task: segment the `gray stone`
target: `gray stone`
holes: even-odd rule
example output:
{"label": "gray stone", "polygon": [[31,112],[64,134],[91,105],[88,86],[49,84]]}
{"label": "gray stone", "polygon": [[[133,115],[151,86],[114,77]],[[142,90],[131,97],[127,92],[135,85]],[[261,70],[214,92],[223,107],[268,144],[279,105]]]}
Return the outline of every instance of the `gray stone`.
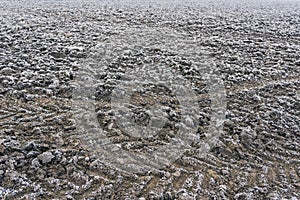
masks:
{"label": "gray stone", "polygon": [[54,155],[50,152],[44,152],[44,153],[38,156],[39,160],[44,164],[50,163],[51,161],[55,156],[52,156]]}

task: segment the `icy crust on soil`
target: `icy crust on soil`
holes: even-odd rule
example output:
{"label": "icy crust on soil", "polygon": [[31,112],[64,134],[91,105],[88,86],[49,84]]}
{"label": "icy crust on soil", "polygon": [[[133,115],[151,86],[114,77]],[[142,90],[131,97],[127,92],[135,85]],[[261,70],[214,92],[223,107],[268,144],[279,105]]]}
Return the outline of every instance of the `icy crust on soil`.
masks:
{"label": "icy crust on soil", "polygon": [[[221,75],[216,68],[214,61],[204,47],[200,46],[196,38],[164,28],[150,28],[137,26],[123,29],[119,27],[115,29],[120,34],[111,37],[110,41],[96,45],[83,63],[74,83],[77,87],[73,95],[76,102],[75,110],[77,114],[77,125],[80,132],[79,137],[94,151],[109,163],[116,163],[116,167],[136,173],[140,171],[147,172],[153,167],[158,170],[178,159],[188,149],[196,151],[194,155],[203,156],[218,142],[218,138],[223,130],[223,122],[225,121],[226,95]],[[200,110],[205,113],[204,109],[199,107],[198,100],[203,99],[203,95],[208,96],[207,100],[211,101],[210,106],[209,120],[208,127],[204,131],[200,129],[199,122],[202,118]],[[130,146],[135,141],[141,139],[137,153],[125,151],[120,146]],[[112,141],[115,138],[123,141],[114,145]],[[205,135],[205,140],[200,139],[201,135]],[[193,148],[192,146],[197,144],[198,148]],[[97,101],[102,105],[97,107]],[[116,135],[110,138],[106,135]],[[100,123],[96,122],[98,116]],[[159,142],[163,136],[164,141]],[[93,103],[93,98],[97,99]],[[95,109],[99,111],[95,114]]]}
{"label": "icy crust on soil", "polygon": [[[283,3],[234,4],[214,2],[204,4],[190,1],[184,5],[142,2],[135,4],[102,2],[56,1],[1,1],[0,54],[0,197],[9,199],[209,199],[298,199],[300,186],[299,142],[300,132],[300,102],[299,17],[299,3],[295,2]],[[99,43],[105,43],[118,36],[122,27],[134,27],[170,29],[170,32],[196,39],[205,50],[221,75],[226,94],[226,110],[222,133],[218,138],[221,142],[213,145],[204,157],[196,156],[194,151],[187,151],[179,158],[159,170],[150,169],[146,172],[136,173],[125,170],[102,159],[87,146],[83,139],[77,138],[80,132],[74,115],[73,92],[76,87],[73,82],[80,73],[84,62]],[[149,52],[144,55],[132,57],[138,61],[147,56],[162,63],[168,62],[192,84],[199,108],[198,125],[200,141],[205,141],[206,131],[210,124],[212,104],[209,95],[205,94],[207,86],[190,68],[190,63],[184,56],[170,55],[168,51]],[[132,136],[123,137],[111,123],[109,99],[105,98],[110,88],[99,85],[93,103],[96,111],[98,122],[115,144],[123,144],[122,148],[136,153],[143,150],[145,142],[138,140],[130,140]],[[143,124],[146,115],[138,115],[144,102],[149,104],[158,98],[170,105],[166,110],[168,117],[175,122],[171,127],[180,121],[176,108],[178,102],[163,86],[150,90],[143,89],[147,95],[141,96],[137,91],[131,100],[136,107],[136,122]],[[147,145],[154,149],[165,144],[163,143],[176,135],[168,130],[157,140],[148,139]],[[109,67],[110,72],[101,79],[104,86],[110,86],[119,80],[114,76],[119,72]],[[119,60],[125,63],[126,69],[135,63],[126,62],[126,54]],[[190,144],[196,149],[202,149],[202,145]],[[187,119],[185,124],[193,124],[191,120]],[[122,76],[127,73],[120,71]]]}

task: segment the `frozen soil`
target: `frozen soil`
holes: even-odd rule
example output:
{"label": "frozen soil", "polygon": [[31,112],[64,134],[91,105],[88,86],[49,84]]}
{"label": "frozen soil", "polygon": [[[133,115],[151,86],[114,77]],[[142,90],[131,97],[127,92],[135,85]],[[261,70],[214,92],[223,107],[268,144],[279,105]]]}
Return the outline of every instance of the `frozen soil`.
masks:
{"label": "frozen soil", "polygon": [[[219,1],[210,3],[203,1],[197,3],[192,1],[178,2],[156,1],[148,2],[64,1],[0,1],[0,193],[2,199],[300,199],[300,45],[300,31],[299,3],[291,1],[273,1],[266,3],[257,2],[245,3]],[[74,137],[78,132],[72,109],[73,83],[83,63],[89,56],[93,48],[100,42],[109,41],[122,30],[132,28],[163,28],[182,36],[198,38],[198,44],[207,50],[222,77],[226,94],[226,117],[218,145],[213,146],[206,156],[199,157],[187,152],[170,165],[145,173],[136,173],[123,171],[103,161],[79,138]],[[165,144],[172,135],[173,123],[153,140],[143,141],[132,138],[117,131],[117,127],[111,124],[109,101],[110,89],[115,85],[117,69],[128,66],[138,69],[137,60],[143,64],[146,56],[155,59],[159,57],[161,64],[166,61],[194,84],[201,111],[199,122],[199,134],[204,141],[206,135],[201,132],[209,122],[211,105],[207,93],[201,93],[203,85],[197,78],[197,73],[188,60],[169,54],[158,48],[150,50],[143,55],[137,54],[131,57],[119,57],[120,63],[108,65],[108,73],[102,77],[105,86],[98,88],[96,97],[97,105],[96,111],[99,123],[108,133],[113,142],[121,144],[125,148],[130,144],[134,152],[143,151],[144,146],[157,146]],[[175,110],[178,103],[167,91],[158,88],[146,95],[134,94],[131,100],[133,105],[142,107],[158,99],[165,102],[169,108]],[[167,117],[176,122],[175,111]],[[202,148],[195,144],[194,148]]]}

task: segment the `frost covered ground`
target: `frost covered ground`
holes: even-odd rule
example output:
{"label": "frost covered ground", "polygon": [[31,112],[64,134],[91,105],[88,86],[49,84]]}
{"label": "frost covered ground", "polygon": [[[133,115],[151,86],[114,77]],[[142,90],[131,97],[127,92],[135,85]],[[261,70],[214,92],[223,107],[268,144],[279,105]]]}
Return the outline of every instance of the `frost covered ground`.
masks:
{"label": "frost covered ground", "polygon": [[114,1],[6,1],[0,0],[0,198],[8,199],[300,199],[300,193],[300,33],[300,1],[252,1],[248,2],[230,1]]}

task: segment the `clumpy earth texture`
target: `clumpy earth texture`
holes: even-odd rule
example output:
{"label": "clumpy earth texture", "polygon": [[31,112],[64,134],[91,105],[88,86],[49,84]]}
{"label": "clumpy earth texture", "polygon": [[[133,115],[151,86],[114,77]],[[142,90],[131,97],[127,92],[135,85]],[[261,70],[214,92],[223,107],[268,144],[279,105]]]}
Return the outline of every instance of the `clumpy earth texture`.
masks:
{"label": "clumpy earth texture", "polygon": [[[248,2],[230,1],[88,1],[67,0],[57,1],[8,1],[0,0],[0,199],[182,199],[300,199],[300,15],[300,3],[296,1],[252,1]],[[180,146],[180,141],[191,141],[185,146]],[[148,155],[142,159],[138,155]]]}

